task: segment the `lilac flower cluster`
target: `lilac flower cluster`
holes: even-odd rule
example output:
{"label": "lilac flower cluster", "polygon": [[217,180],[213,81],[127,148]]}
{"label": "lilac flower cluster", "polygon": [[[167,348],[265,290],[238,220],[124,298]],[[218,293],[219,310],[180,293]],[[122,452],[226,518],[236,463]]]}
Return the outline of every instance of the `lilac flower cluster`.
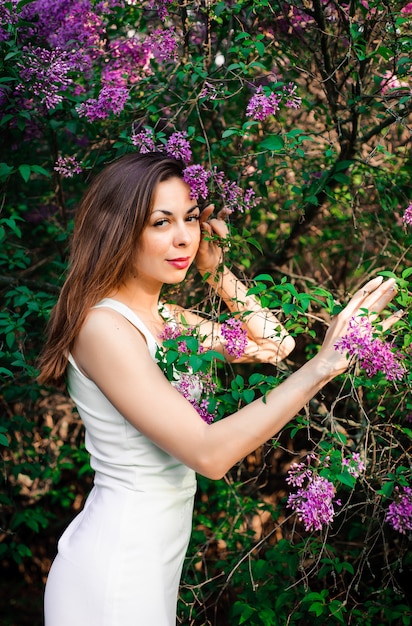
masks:
{"label": "lilac flower cluster", "polygon": [[102,69],[102,84],[111,84],[118,87],[125,87],[129,84],[135,84],[145,76],[151,73],[150,66],[151,51],[149,39],[143,40],[136,37],[130,37],[126,39],[118,39],[111,41],[108,47],[108,54]]}
{"label": "lilac flower cluster", "polygon": [[39,47],[34,48],[30,45],[23,48],[22,61],[17,64],[22,82],[17,87],[17,91],[22,91],[27,89],[27,84],[30,84],[32,93],[40,98],[41,103],[49,110],[55,107],[62,101],[63,97],[60,92],[65,91],[72,82],[69,74],[73,69],[73,60],[70,54],[59,48],[50,51]]}
{"label": "lilac flower cluster", "polygon": [[240,358],[244,353],[246,349],[248,341],[247,331],[243,326],[241,320],[231,317],[221,324],[221,334],[225,341],[225,347],[228,354],[236,358]]}
{"label": "lilac flower cluster", "polygon": [[244,191],[237,185],[235,181],[230,181],[226,179],[224,172],[218,170],[214,167],[212,174],[213,182],[218,189],[225,208],[233,212],[235,210],[239,210],[239,212],[243,212],[244,208],[248,210],[258,204],[259,199],[255,194],[254,190],[250,188]]}
{"label": "lilac flower cluster", "polygon": [[71,156],[63,157],[59,156],[54,167],[54,170],[64,177],[69,178],[76,174],[80,174],[82,171],[82,167],[78,162],[75,157]]}
{"label": "lilac flower cluster", "polygon": [[389,381],[402,380],[406,370],[400,360],[402,356],[399,351],[395,352],[390,349],[390,347],[379,338],[373,336],[372,323],[364,316],[350,319],[348,333],[335,343],[335,348],[342,353],[346,353],[351,357],[357,358],[361,367],[365,370],[369,377],[375,376],[378,372],[382,372]]}
{"label": "lilac flower cluster", "polygon": [[214,84],[206,80],[201,91],[199,94],[199,98],[205,98],[211,101],[213,101],[220,97],[224,95],[224,83]]}
{"label": "lilac flower cluster", "polygon": [[168,15],[168,5],[172,3],[174,1],[172,0],[149,0],[148,3],[148,7],[151,9],[156,10],[158,15],[160,19],[165,20]]}
{"label": "lilac flower cluster", "polygon": [[186,167],[183,176],[183,180],[190,186],[191,192],[191,198],[199,198],[206,199],[209,193],[208,182],[212,174],[199,164],[194,164]]}
{"label": "lilac flower cluster", "polygon": [[402,534],[412,531],[412,489],[408,487],[402,487],[402,493],[398,487],[394,487],[397,495],[397,499],[390,504],[385,520],[387,522],[397,531]]}
{"label": "lilac flower cluster", "polygon": [[287,503],[287,507],[296,512],[299,520],[303,522],[306,531],[321,530],[323,524],[328,524],[333,520],[334,514],[333,500],[335,493],[334,484],[317,474],[311,474],[305,487],[299,488],[297,492],[289,495]]}
{"label": "lilac flower cluster", "polygon": [[259,121],[262,121],[271,115],[273,115],[279,110],[279,106],[281,99],[281,95],[273,92],[268,96],[263,92],[263,87],[259,86],[247,105],[246,114],[247,116]]}
{"label": "lilac flower cluster", "polygon": [[176,388],[190,403],[196,410],[204,421],[209,424],[212,423],[214,419],[214,415],[209,412],[209,398],[215,392],[216,386],[210,374],[190,373],[185,373],[180,375],[178,381],[174,383]]}
{"label": "lilac flower cluster", "polygon": [[176,131],[171,135],[167,141],[166,146],[166,151],[168,155],[177,159],[181,159],[186,165],[191,161],[192,155],[192,151],[189,142],[187,138],[187,133],[183,131]]}
{"label": "lilac flower cluster", "polygon": [[[203,372],[193,372],[189,365],[186,372],[181,372],[174,369],[170,376],[171,382],[175,387],[190,403],[196,410],[204,421],[209,424],[214,420],[214,415],[209,412],[209,400],[213,395],[216,389],[216,385],[211,375]],[[177,324],[166,324],[162,333],[158,336],[162,341],[175,340],[177,344],[177,351],[181,354],[190,354],[190,350],[184,337],[196,336],[196,329],[189,327],[182,330]],[[157,354],[160,367],[165,359],[165,347],[159,349]],[[204,350],[203,346],[199,344],[197,348],[197,354],[201,354]]]}
{"label": "lilac flower cluster", "polygon": [[412,226],[412,202],[406,209],[405,211],[402,219],[405,224],[409,226]]}
{"label": "lilac flower cluster", "polygon": [[156,29],[149,37],[148,42],[151,52],[155,58],[161,61],[176,60],[177,57],[178,41],[176,33],[172,27],[168,29]]}
{"label": "lilac flower cluster", "polygon": [[353,452],[350,458],[343,458],[342,463],[342,467],[346,467],[348,472],[355,478],[358,478],[363,471],[365,471],[366,467],[364,463],[361,459],[359,453]]}
{"label": "lilac flower cluster", "polygon": [[106,85],[101,90],[97,99],[89,99],[77,106],[76,109],[80,117],[86,117],[88,121],[92,122],[101,119],[107,118],[110,113],[118,114],[122,111],[129,96],[129,90],[124,87],[118,87]]}
{"label": "lilac flower cluster", "polygon": [[14,24],[18,21],[19,17],[16,9],[19,2],[19,0],[12,0],[6,3],[4,1],[0,2],[0,42],[5,41],[9,38],[9,34],[3,26],[10,24]]}
{"label": "lilac flower cluster", "polygon": [[285,101],[285,105],[289,108],[299,109],[301,102],[301,98],[296,95],[297,86],[291,82],[284,86],[281,93],[264,91],[263,87],[261,85],[256,89],[255,93],[251,98],[246,109],[246,115],[258,121],[263,121],[268,117],[276,114],[280,107],[283,98]]}
{"label": "lilac flower cluster", "polygon": [[154,151],[156,151],[155,137],[152,129],[144,129],[137,133],[132,133],[131,137],[131,141],[134,146],[138,147],[140,153],[143,154]]}
{"label": "lilac flower cluster", "polygon": [[177,131],[171,134],[165,145],[161,143],[156,144],[154,131],[150,128],[144,128],[143,130],[137,133],[132,132],[131,139],[132,144],[137,147],[140,153],[146,153],[152,151],[164,151],[169,156],[181,160],[187,165],[190,161],[192,157],[192,150],[185,131]]}
{"label": "lilac flower cluster", "polygon": [[283,86],[283,92],[286,99],[286,103],[285,103],[288,108],[298,109],[301,105],[301,98],[296,95],[297,85],[289,81],[288,85]]}
{"label": "lilac flower cluster", "polygon": [[[306,531],[320,530],[324,524],[328,524],[332,522],[335,514],[334,505],[341,505],[340,501],[335,499],[335,488],[332,482],[319,475],[317,469],[310,467],[310,461],[320,462],[314,453],[307,456],[307,463],[302,462],[291,464],[286,481],[291,486],[298,488],[297,492],[288,495],[287,507],[296,512],[299,520],[303,522]],[[361,459],[359,453],[354,453],[348,458],[343,457],[341,468],[345,468],[354,478],[358,478],[365,469],[365,465]],[[330,456],[323,459],[323,467],[329,467]]]}
{"label": "lilac flower cluster", "polygon": [[[88,99],[77,107],[79,115],[93,121],[106,118],[111,114],[118,115],[123,109],[128,98],[128,88],[152,72],[150,60],[155,58],[160,62],[170,59],[175,59],[178,43],[176,32],[172,29],[158,29],[149,34],[135,36],[129,33],[126,37],[119,34],[115,36],[107,31],[108,23],[106,16],[123,4],[123,0],[106,0],[94,3],[89,0],[34,0],[22,7],[20,15],[24,23],[19,32],[22,39],[33,37],[41,44],[34,51],[27,48],[18,67],[22,84],[30,83],[33,92],[50,111],[63,101],[62,93],[70,87],[72,94],[79,96],[87,92],[83,84],[92,84],[92,73],[100,69],[102,78],[98,97]],[[166,16],[166,7],[172,0],[150,0],[149,6],[158,10],[161,15]],[[6,18],[10,12],[6,7],[2,12]],[[29,100],[20,106],[32,107]],[[76,82],[81,72],[82,81]]]}

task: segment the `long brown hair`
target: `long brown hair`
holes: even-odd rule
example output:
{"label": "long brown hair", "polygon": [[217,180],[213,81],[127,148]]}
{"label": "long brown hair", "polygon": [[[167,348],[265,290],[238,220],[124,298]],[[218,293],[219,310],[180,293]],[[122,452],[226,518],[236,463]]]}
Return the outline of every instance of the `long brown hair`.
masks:
{"label": "long brown hair", "polygon": [[184,164],[159,152],[145,154],[129,154],[108,165],[93,181],[86,192],[78,208],[71,245],[68,274],[50,318],[46,343],[38,362],[40,372],[38,380],[41,384],[63,386],[69,352],[90,308],[120,285],[132,272],[138,241],[150,217],[156,185],[173,177],[182,177]]}

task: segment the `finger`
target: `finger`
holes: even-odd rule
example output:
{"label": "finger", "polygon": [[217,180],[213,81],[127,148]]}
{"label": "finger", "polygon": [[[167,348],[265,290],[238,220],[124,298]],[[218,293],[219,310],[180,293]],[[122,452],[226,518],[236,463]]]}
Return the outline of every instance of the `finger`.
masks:
{"label": "finger", "polygon": [[214,210],[215,206],[212,204],[207,205],[202,211],[200,215],[200,223],[202,224],[208,220],[212,214]]}
{"label": "finger", "polygon": [[211,226],[210,226],[209,222],[205,221],[200,223],[201,232],[202,236],[210,237],[213,235],[213,231]]}
{"label": "finger", "polygon": [[372,313],[379,313],[387,306],[389,302],[393,299],[397,292],[395,283],[395,279],[390,279],[386,281],[379,287],[369,295],[365,298],[364,307],[368,309]]}
{"label": "finger", "polygon": [[209,224],[215,234],[222,238],[226,238],[229,233],[229,231],[227,225],[223,220],[214,218],[214,219],[209,220],[208,224]]}
{"label": "finger", "polygon": [[403,317],[404,313],[404,311],[403,310],[399,310],[389,316],[385,319],[380,322],[380,326],[383,332],[390,328]]}
{"label": "finger", "polygon": [[232,210],[227,207],[224,207],[218,212],[217,217],[218,219],[225,220],[232,212]]}
{"label": "finger", "polygon": [[349,316],[353,316],[358,310],[362,308],[370,310],[371,304],[385,292],[393,287],[394,283],[394,279],[391,279],[382,284],[383,278],[381,277],[376,277],[367,283],[355,293],[345,308],[345,313]]}

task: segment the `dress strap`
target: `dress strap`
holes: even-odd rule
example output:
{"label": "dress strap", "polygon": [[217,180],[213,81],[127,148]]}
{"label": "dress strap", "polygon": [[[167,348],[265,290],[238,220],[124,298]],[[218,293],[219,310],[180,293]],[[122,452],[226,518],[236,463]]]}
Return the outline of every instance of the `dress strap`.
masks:
{"label": "dress strap", "polygon": [[155,338],[136,313],[126,305],[119,301],[111,298],[105,298],[92,308],[109,308],[119,313],[124,317],[143,334],[149,349],[151,356],[155,359],[157,350],[159,345]]}

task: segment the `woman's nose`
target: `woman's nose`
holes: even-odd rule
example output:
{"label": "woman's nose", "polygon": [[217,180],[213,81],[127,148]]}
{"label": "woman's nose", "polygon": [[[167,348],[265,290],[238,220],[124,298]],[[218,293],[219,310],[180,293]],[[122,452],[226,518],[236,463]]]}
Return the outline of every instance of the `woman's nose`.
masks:
{"label": "woman's nose", "polygon": [[186,246],[190,244],[192,240],[192,236],[187,225],[185,224],[179,227],[176,234],[175,238],[175,242],[177,246],[181,247]]}

